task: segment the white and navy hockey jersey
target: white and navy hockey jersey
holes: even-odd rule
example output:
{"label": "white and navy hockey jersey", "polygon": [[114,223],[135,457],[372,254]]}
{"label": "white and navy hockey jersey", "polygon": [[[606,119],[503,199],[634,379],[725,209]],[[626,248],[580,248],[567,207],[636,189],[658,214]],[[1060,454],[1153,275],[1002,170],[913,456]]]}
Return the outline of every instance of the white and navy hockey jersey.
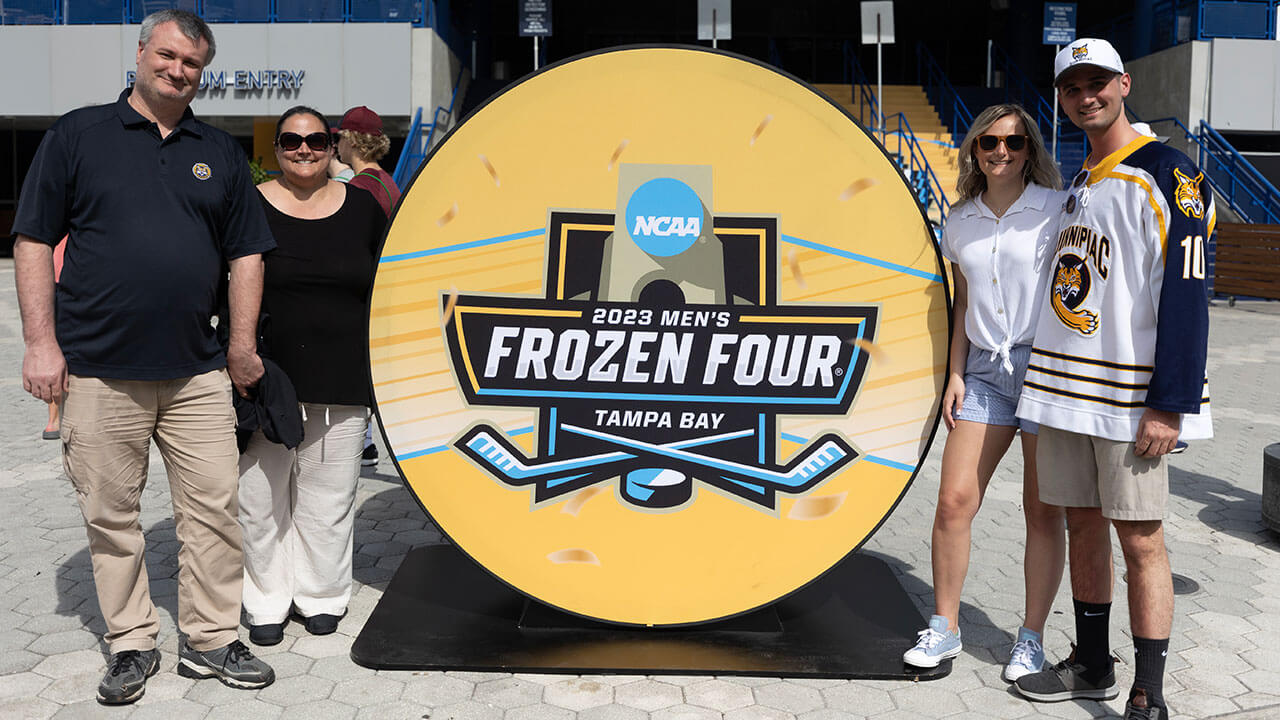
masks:
{"label": "white and navy hockey jersey", "polygon": [[1212,437],[1207,379],[1205,375],[1208,321],[1204,250],[1216,222],[1211,190],[1202,173],[1183,153],[1142,136],[1102,160],[1083,177],[1077,177],[1063,207],[1055,244],[1051,248],[1047,305],[1041,312],[1017,415],[1050,427],[1121,441],[1133,441],[1145,407],[1182,413],[1181,440]]}

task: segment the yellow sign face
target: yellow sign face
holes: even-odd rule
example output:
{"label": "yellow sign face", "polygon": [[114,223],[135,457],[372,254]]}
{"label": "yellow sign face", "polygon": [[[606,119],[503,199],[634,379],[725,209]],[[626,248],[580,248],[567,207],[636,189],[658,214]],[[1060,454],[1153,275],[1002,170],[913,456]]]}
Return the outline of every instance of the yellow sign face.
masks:
{"label": "yellow sign face", "polygon": [[636,48],[591,55],[540,71],[492,100],[446,138],[408,188],[388,233],[371,298],[370,359],[377,411],[407,487],[454,543],[494,575],[540,602],[598,620],[641,625],[691,624],[728,617],[771,603],[816,579],[870,537],[908,487],[936,427],[946,364],[949,319],[945,273],[930,230],[898,168],[851,118],[813,89],[768,67],[726,54],[689,48]]}

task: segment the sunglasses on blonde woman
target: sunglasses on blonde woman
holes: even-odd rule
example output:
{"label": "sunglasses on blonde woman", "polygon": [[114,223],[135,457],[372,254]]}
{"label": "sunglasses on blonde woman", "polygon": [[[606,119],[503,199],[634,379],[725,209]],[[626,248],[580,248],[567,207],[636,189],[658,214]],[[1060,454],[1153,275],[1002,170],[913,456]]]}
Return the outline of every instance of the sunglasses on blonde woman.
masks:
{"label": "sunglasses on blonde woman", "polygon": [[296,133],[286,132],[279,135],[276,141],[278,147],[286,151],[294,151],[300,148],[304,142],[313,152],[322,152],[330,147],[331,139],[330,133],[320,132],[311,133],[304,137]]}
{"label": "sunglasses on blonde woman", "polygon": [[980,149],[987,152],[994,151],[1002,141],[1010,152],[1017,152],[1025,149],[1027,141],[1026,135],[1018,134],[1002,135],[985,134],[977,137],[977,142]]}

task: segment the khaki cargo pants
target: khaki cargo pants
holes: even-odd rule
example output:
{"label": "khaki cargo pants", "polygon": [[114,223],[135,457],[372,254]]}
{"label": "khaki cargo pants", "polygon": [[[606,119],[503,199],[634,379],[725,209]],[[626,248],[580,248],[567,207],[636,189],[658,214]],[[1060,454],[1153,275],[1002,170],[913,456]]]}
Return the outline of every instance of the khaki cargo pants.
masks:
{"label": "khaki cargo pants", "polygon": [[238,460],[231,383],[225,370],[216,370],[192,377],[161,381],[131,381],[71,376],[61,427],[65,472],[73,483],[86,524],[98,600],[107,628],[106,640],[111,652],[154,649],[158,632],[157,613],[150,596],[139,515],[141,494],[146,482],[150,444],[153,438],[162,455],[170,485],[179,548],[178,625],[196,651],[220,648],[237,639],[242,587],[241,531],[237,519]]}

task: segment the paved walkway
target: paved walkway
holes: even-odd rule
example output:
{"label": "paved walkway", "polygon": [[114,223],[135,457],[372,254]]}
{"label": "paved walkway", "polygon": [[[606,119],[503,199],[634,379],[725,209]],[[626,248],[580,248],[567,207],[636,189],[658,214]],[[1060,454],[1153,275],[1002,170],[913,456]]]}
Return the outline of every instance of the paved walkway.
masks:
{"label": "paved walkway", "polygon": [[[263,650],[280,678],[273,686],[256,692],[231,690],[212,680],[196,682],[176,675],[176,541],[163,469],[153,453],[150,484],[142,497],[152,594],[161,611],[162,671],[149,682],[145,698],[132,707],[104,708],[93,700],[106,658],[84,531],[71,487],[61,472],[58,443],[39,440],[47,409],[21,388],[22,347],[11,260],[0,260],[0,401],[7,434],[0,439],[0,507],[7,525],[0,532],[0,718],[347,718],[459,720],[779,720],[837,720],[841,718],[927,718],[1116,717],[1124,701],[1028,704],[998,678],[1020,619],[1022,601],[1020,484],[1021,460],[1013,454],[1001,466],[974,528],[974,547],[962,614],[966,647],[948,678],[930,683],[744,678],[525,675],[421,672],[374,672],[350,661],[349,647],[408,548],[441,540],[386,462],[360,480],[356,526],[356,591],[338,634],[315,638],[290,624],[284,643]],[[1271,302],[1212,307],[1209,365],[1217,438],[1172,459],[1168,537],[1174,571],[1200,584],[1198,592],[1177,597],[1166,694],[1178,718],[1280,718],[1280,542],[1260,524],[1262,450],[1280,439],[1280,305]],[[941,451],[940,441],[905,500],[864,549],[888,561],[925,615],[931,607],[929,539]],[[1064,657],[1073,631],[1069,590],[1063,586],[1046,632],[1050,656]],[[1132,646],[1121,621],[1111,629],[1122,689],[1132,678]],[[1117,573],[1115,618],[1127,617],[1122,573]]]}

